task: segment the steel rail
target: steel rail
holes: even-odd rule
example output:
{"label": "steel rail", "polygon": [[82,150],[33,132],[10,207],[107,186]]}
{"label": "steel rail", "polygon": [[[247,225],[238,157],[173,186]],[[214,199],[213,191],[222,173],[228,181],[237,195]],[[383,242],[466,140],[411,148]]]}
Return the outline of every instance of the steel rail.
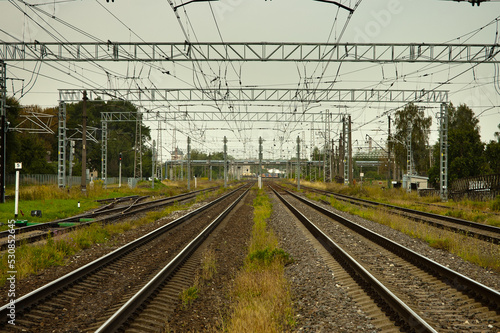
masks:
{"label": "steel rail", "polygon": [[[86,213],[66,218],[56,220],[48,222],[29,226],[21,227],[14,229],[16,235],[22,233],[59,227],[59,223],[74,222],[80,222],[75,220],[82,218],[91,218],[99,215],[111,213],[117,211],[119,212],[122,211],[124,212],[131,208],[134,203],[124,210],[124,207],[118,207],[109,209],[106,211],[102,211],[101,208],[97,208],[91,212]],[[170,201],[184,197],[191,198],[197,193],[214,190],[219,187],[212,187],[210,188],[194,191],[152,201],[139,204],[136,205],[135,208],[143,206],[147,206],[151,205],[155,203],[160,203],[164,202],[164,204],[170,203]],[[10,234],[9,230],[0,232],[0,239],[5,238]],[[117,216],[121,217],[126,215],[122,214]],[[135,209],[134,212],[138,212]],[[99,222],[98,220],[93,222]]]}
{"label": "steel rail", "polygon": [[[105,212],[100,212],[99,215],[113,211],[119,211],[115,214],[102,217],[102,218],[87,222],[82,222],[75,225],[61,228],[58,223],[54,222],[45,223],[43,228],[41,227],[35,228],[29,231],[38,230],[47,230],[47,233],[37,234],[21,239],[21,242],[32,243],[45,239],[49,236],[53,237],[58,233],[60,234],[65,233],[97,223],[101,223],[106,224],[119,219],[135,214],[172,204],[176,202],[184,201],[192,198],[196,196],[196,193],[191,192],[189,193],[183,194],[172,197],[161,199],[151,202],[142,203],[136,206],[134,210],[129,210],[133,207],[131,206],[124,210],[123,207],[114,208]],[[2,243],[0,246],[0,252],[8,249],[8,243]],[[207,191],[210,189],[200,190],[201,191]],[[40,225],[30,226],[31,227],[36,227]]]}
{"label": "steel rail", "polygon": [[[347,266],[350,270],[354,271],[356,276],[364,282],[363,288],[369,288],[370,291],[374,292],[388,305],[392,312],[396,313],[405,325],[418,332],[438,332],[433,328],[407,305],[402,301],[345,251],[317,227],[290,203],[274,189],[270,187],[276,195],[285,205],[322,245],[325,249],[341,263],[343,267]],[[395,323],[401,324],[399,321]]]}
{"label": "steel rail", "polygon": [[404,259],[418,266],[439,276],[441,280],[458,290],[467,294],[474,298],[480,299],[481,303],[491,308],[500,309],[500,292],[484,285],[466,276],[452,270],[401,245],[364,227],[357,224],[335,213],[320,206],[309,200],[295,194],[290,191],[285,190],[288,194],[304,203],[328,217],[336,221],[385,248]]}
{"label": "steel rail", "polygon": [[227,208],[217,217],[194,239],[169,263],[158,273],[139,291],[133,296],[118,310],[102,325],[94,333],[107,332],[115,332],[125,325],[126,323],[134,314],[155,292],[167,280],[177,271],[192,254],[206,239],[210,234],[241,200],[247,194],[250,189],[250,187],[242,194]]}
{"label": "steel rail", "polygon": [[96,200],[96,202],[104,203],[109,202],[109,203],[102,206],[93,211],[95,213],[102,211],[104,211],[113,207],[117,204],[125,201],[129,201],[133,200],[133,202],[131,206],[142,200],[143,200],[149,197],[150,196],[131,196],[129,197],[117,198],[110,200],[112,201],[107,201],[107,199],[103,199],[103,201]]}
{"label": "steel rail", "polygon": [[[422,216],[455,224],[482,230],[500,235],[500,228],[493,226],[470,221],[449,216],[441,215],[412,209],[388,204],[376,202],[364,199],[356,198],[342,194],[335,193],[305,186],[301,187],[311,191],[333,196],[342,200],[355,204],[363,203],[365,207],[370,205],[375,206],[380,206],[389,209]],[[459,233],[466,233],[470,236],[497,244],[500,244],[500,237],[493,237],[466,230],[451,226],[441,224],[421,218],[411,217],[413,219],[441,228],[450,230]]]}
{"label": "steel rail", "polygon": [[103,199],[95,200],[95,201],[100,203],[113,202],[117,202],[129,200],[134,199],[135,199],[140,196],[138,195],[134,195],[130,196],[122,197],[113,198]]}
{"label": "steel rail", "polygon": [[[17,313],[32,306],[40,301],[65,288],[95,271],[98,270],[141,246],[156,238],[194,216],[199,214],[235,193],[248,185],[244,185],[191,212],[131,242],[102,257],[79,268],[41,287],[15,300],[14,304]],[[0,308],[0,317],[6,317],[9,311],[8,307],[10,304],[9,302]]]}

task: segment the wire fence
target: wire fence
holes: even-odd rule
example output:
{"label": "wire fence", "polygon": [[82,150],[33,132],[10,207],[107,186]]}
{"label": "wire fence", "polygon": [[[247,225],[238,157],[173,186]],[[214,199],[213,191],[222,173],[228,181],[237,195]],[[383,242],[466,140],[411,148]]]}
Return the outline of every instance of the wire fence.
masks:
{"label": "wire fence", "polygon": [[[20,186],[37,185],[58,185],[58,174],[20,174]],[[66,177],[66,185],[77,186],[81,184],[81,176],[72,176],[70,177]],[[15,174],[6,175],[6,185],[15,185]],[[120,183],[118,177],[108,177],[106,183],[107,185],[114,184]],[[128,178],[122,176],[122,183],[127,185]],[[87,185],[93,180],[96,180],[87,178]]]}

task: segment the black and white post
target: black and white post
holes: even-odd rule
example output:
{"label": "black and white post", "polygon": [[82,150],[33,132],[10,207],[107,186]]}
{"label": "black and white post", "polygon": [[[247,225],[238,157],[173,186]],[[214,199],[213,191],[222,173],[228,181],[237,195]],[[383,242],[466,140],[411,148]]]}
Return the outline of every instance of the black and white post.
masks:
{"label": "black and white post", "polygon": [[18,210],[19,204],[18,206],[19,200],[19,179],[20,171],[22,168],[22,163],[20,162],[16,162],[15,165],[16,174],[15,193],[15,219],[19,218],[18,217]]}

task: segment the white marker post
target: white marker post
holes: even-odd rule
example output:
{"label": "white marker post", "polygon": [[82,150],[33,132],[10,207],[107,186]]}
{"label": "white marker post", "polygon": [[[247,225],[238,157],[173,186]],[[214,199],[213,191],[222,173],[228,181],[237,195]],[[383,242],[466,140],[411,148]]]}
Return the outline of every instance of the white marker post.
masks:
{"label": "white marker post", "polygon": [[15,165],[16,175],[15,194],[15,219],[17,219],[18,215],[18,210],[19,192],[19,179],[20,171],[22,168],[22,163],[20,162],[16,162]]}

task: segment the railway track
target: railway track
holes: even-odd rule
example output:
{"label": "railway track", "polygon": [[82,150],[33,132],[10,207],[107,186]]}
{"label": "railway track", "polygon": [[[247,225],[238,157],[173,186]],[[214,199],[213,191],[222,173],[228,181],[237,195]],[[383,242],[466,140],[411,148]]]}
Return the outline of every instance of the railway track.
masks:
{"label": "railway track", "polygon": [[[45,223],[15,228],[16,242],[32,243],[43,240],[50,236],[66,233],[85,226],[95,223],[107,223],[146,211],[163,207],[195,198],[198,194],[218,189],[218,186],[191,192],[174,196],[146,202],[140,202],[148,197],[142,196],[135,196],[124,199],[113,200],[109,204],[86,213]],[[5,251],[8,245],[7,238],[10,233],[8,230],[0,232],[0,251]],[[133,200],[130,204],[115,206],[118,203],[122,203],[129,200]],[[63,226],[68,223],[73,224],[69,226]],[[108,198],[102,202],[108,202]]]}
{"label": "railway track", "polygon": [[[150,296],[134,296],[146,289],[150,292],[164,283],[158,278],[169,279],[172,273],[178,271],[180,267],[211,232],[249,190],[248,183],[215,200],[98,259],[16,300],[16,329],[28,331],[40,331],[49,330],[53,332],[80,331],[94,331],[108,320],[107,313],[115,311],[131,303],[137,304],[139,298],[142,302]],[[6,317],[8,309],[6,305],[0,308],[0,316]],[[127,313],[134,315],[138,308],[132,311]],[[7,328],[0,326],[0,331]]]}
{"label": "railway track", "polygon": [[420,211],[402,207],[356,198],[349,196],[304,186],[302,186],[305,190],[333,197],[338,200],[365,207],[372,208],[381,208],[385,209],[389,212],[403,216],[417,222],[425,223],[435,227],[462,234],[495,244],[500,244],[500,228],[493,226],[474,222],[452,217]]}
{"label": "railway track", "polygon": [[[274,191],[280,199],[338,262],[342,265],[344,269],[334,268],[336,277],[345,282],[347,270],[353,278],[378,304],[378,310],[374,308],[374,304],[364,295],[360,295],[351,282],[347,282],[351,287],[353,298],[358,298],[367,313],[371,313],[375,323],[379,323],[378,328],[386,330],[392,329],[386,322],[390,319],[404,331],[431,332],[454,332],[459,331],[500,332],[500,293],[430,260],[394,242],[315,204],[311,201],[282,189],[278,189]],[[380,313],[380,309],[384,309],[385,317]],[[370,276],[379,281],[370,281]]]}

